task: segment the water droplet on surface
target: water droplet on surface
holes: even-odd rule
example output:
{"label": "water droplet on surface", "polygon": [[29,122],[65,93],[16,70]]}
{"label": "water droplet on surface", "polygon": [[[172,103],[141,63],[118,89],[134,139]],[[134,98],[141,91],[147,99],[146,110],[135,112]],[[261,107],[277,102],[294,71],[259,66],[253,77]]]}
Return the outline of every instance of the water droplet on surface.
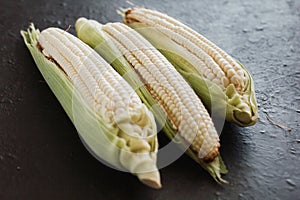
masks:
{"label": "water droplet on surface", "polygon": [[278,147],[274,149],[277,151],[281,151],[281,148]]}
{"label": "water droplet on surface", "polygon": [[7,153],[7,156],[12,159],[16,159],[16,156],[15,155],[11,153]]}
{"label": "water droplet on surface", "polygon": [[264,29],[264,27],[262,26],[256,26],[255,30],[258,31],[263,31]]}
{"label": "water droplet on surface", "polygon": [[253,44],[258,43],[261,39],[261,37],[256,36],[252,36],[248,38],[248,41]]}
{"label": "water droplet on surface", "polygon": [[273,42],[269,40],[268,39],[267,44],[270,48],[271,47],[273,46]]}
{"label": "water droplet on surface", "polygon": [[295,49],[293,45],[290,46],[290,50],[293,54],[295,51]]}
{"label": "water droplet on surface", "polygon": [[262,24],[266,24],[268,23],[264,20],[261,20],[260,23]]}
{"label": "water droplet on surface", "polygon": [[293,148],[291,148],[290,151],[291,154],[295,155],[296,154],[296,150]]}
{"label": "water droplet on surface", "polygon": [[218,191],[214,193],[217,195],[215,196],[220,196],[222,194]]}
{"label": "water droplet on surface", "polygon": [[262,108],[261,111],[265,113],[267,113],[267,110],[264,108]]}
{"label": "water droplet on surface", "polygon": [[294,191],[295,189],[295,187],[291,186],[289,187],[288,188],[289,191]]}
{"label": "water droplet on surface", "polygon": [[296,183],[291,179],[286,179],[286,183],[291,186],[295,187],[296,185]]}
{"label": "water droplet on surface", "polygon": [[251,145],[251,141],[247,140],[249,139],[244,139],[243,142],[243,144],[247,145]]}
{"label": "water droplet on surface", "polygon": [[262,100],[262,101],[266,101],[270,98],[269,97],[266,93],[262,92],[262,93],[258,95],[258,98]]}
{"label": "water droplet on surface", "polygon": [[258,102],[257,105],[259,108],[261,106]]}
{"label": "water droplet on surface", "polygon": [[61,2],[61,6],[66,7],[67,5],[67,3],[65,2]]}
{"label": "water droplet on surface", "polygon": [[244,196],[241,192],[238,196],[238,199],[244,199]]}
{"label": "water droplet on surface", "polygon": [[11,59],[10,58],[7,62],[9,63],[7,64],[14,64],[14,61]]}

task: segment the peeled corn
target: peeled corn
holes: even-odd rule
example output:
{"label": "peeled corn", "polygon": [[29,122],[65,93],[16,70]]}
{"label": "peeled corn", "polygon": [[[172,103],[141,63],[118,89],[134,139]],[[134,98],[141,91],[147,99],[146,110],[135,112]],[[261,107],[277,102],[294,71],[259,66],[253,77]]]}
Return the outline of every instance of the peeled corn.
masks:
{"label": "peeled corn", "polygon": [[[206,169],[211,173],[214,178],[221,181],[220,173],[225,173],[226,169],[220,157],[218,156],[219,140],[216,130],[206,110],[199,99],[188,84],[167,60],[148,42],[136,32],[125,25],[118,23],[110,23],[102,25],[93,20],[88,20],[84,18],[79,18],[75,25],[78,37],[91,46],[105,58],[130,83],[133,88],[143,89],[138,93],[146,105],[151,106],[154,98],[168,117],[167,122],[164,127],[164,130],[171,139],[175,136],[177,131],[179,131],[180,136],[191,145],[187,152]],[[133,80],[139,79],[143,81],[143,86],[137,86]],[[155,118],[160,118],[158,112],[154,111]],[[148,91],[148,93],[143,90],[144,86]],[[205,161],[213,161],[210,163],[203,162]],[[133,69],[135,73],[129,73]]]}
{"label": "peeled corn", "polygon": [[251,76],[244,66],[230,56],[206,38],[182,23],[160,12],[143,8],[130,8],[121,12],[125,23],[139,32],[167,57],[168,59],[185,78],[190,84],[208,107],[217,110],[220,115],[224,115],[228,121],[234,122],[241,126],[249,126],[255,124],[258,118],[256,101],[253,82]]}
{"label": "peeled corn", "polygon": [[32,55],[37,65],[43,76],[77,129],[81,138],[88,148],[96,157],[101,159],[116,168],[136,174],[139,179],[144,183],[152,187],[157,188],[161,188],[160,177],[156,164],[158,146],[156,134],[157,130],[154,118],[152,114],[142,102],[138,96],[126,81],[103,59],[92,49],[77,38],[66,32],[57,28],[48,28],[40,33],[32,24],[27,31],[20,31],[25,43]]}

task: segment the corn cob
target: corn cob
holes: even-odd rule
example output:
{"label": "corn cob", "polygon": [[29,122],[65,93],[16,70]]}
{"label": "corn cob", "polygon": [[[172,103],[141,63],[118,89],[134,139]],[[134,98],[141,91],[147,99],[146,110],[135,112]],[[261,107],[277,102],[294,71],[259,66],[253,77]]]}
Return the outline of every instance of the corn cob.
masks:
{"label": "corn cob", "polygon": [[141,101],[138,96],[126,81],[102,58],[92,49],[77,38],[66,32],[57,28],[49,28],[41,32],[41,33],[32,26],[26,31],[20,31],[23,37],[26,45],[30,51],[39,69],[50,87],[58,99],[77,129],[81,139],[93,155],[116,168],[136,174],[139,179],[144,183],[154,188],[160,188],[161,186],[159,173],[156,164],[156,157],[158,146],[156,134],[156,125],[153,115]]}
{"label": "corn cob", "polygon": [[[225,181],[220,177],[220,173],[226,173],[227,171],[221,159],[218,155],[219,141],[216,131],[210,117],[199,99],[186,82],[164,57],[149,43],[137,33],[128,27],[119,23],[110,23],[103,25],[93,20],[88,20],[84,18],[79,18],[75,25],[78,37],[91,46],[105,58],[130,84],[135,89],[146,105],[151,108],[153,104],[153,99],[155,99],[161,107],[157,110],[152,110],[159,124],[163,126],[163,130],[170,138],[174,138],[178,130],[181,137],[191,145],[187,153],[200,164],[218,181]],[[162,124],[161,116],[161,109],[169,118]],[[144,83],[139,83],[140,78]],[[133,69],[135,73],[130,73]],[[209,163],[203,161],[213,161]]]}
{"label": "corn cob", "polygon": [[126,24],[134,28],[153,44],[158,49],[162,52],[191,85],[210,110],[214,103],[223,104],[224,108],[218,104],[219,114],[225,114],[226,120],[234,122],[241,126],[249,126],[255,124],[258,118],[256,101],[253,82],[251,76],[244,66],[230,56],[206,38],[182,23],[160,12],[143,8],[131,8],[121,12]]}

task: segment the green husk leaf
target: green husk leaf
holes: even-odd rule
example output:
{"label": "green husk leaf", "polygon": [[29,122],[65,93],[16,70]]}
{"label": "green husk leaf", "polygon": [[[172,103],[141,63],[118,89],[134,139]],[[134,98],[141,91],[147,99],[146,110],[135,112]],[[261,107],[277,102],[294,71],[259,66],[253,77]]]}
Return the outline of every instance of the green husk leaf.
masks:
{"label": "green husk leaf", "polygon": [[111,167],[124,171],[128,171],[137,175],[142,182],[152,187],[157,188],[161,188],[159,173],[156,166],[156,156],[158,147],[156,135],[148,140],[152,146],[151,152],[135,153],[130,151],[124,138],[119,137],[116,133],[118,128],[114,127],[107,127],[103,120],[87,105],[73,83],[63,71],[59,67],[56,63],[49,60],[42,54],[38,44],[38,39],[40,32],[32,23],[27,31],[20,31],[26,45],[30,52],[37,66],[50,88],[57,98],[65,111],[76,128],[81,139],[88,149],[95,157]]}
{"label": "green husk leaf", "polygon": [[126,23],[141,34],[169,60],[193,88],[206,106],[212,113],[213,108],[215,113],[219,113],[222,118],[225,115],[227,121],[233,122],[241,126],[250,126],[256,123],[258,116],[253,80],[250,74],[244,66],[240,64],[245,71],[248,77],[248,82],[246,90],[242,94],[238,92],[232,84],[227,87],[224,91],[217,85],[201,76],[189,60],[188,51],[184,48],[162,33],[156,28],[137,22]]}
{"label": "green husk leaf", "polygon": [[[101,24],[96,21],[92,20],[88,20],[84,18],[81,18],[76,21],[75,27],[78,37],[93,48],[105,59],[113,66],[115,70],[121,74],[126,81],[127,81],[140,97],[144,103],[153,113],[159,126],[162,127],[164,133],[174,142],[178,143],[185,151],[188,146],[178,137],[177,130],[174,129],[172,123],[168,119],[165,114],[165,113],[153,98],[139,77],[134,71],[132,67],[126,60],[121,53],[115,46],[109,38],[101,29]],[[221,174],[226,174],[227,170],[220,156],[210,163],[206,163],[202,160],[198,158],[196,154],[191,150],[187,149],[186,153],[198,163],[206,170],[210,173],[213,178],[218,182],[226,182],[221,178]]]}

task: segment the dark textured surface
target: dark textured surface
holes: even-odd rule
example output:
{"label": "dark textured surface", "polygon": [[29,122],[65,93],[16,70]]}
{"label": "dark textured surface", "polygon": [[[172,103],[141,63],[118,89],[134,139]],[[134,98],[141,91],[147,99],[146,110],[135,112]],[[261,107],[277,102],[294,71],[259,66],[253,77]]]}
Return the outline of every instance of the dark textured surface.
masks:
{"label": "dark textured surface", "polygon": [[[185,155],[171,165],[161,170],[163,185],[163,189],[156,191],[141,185],[134,176],[111,169],[100,163],[89,154],[80,141],[75,129],[44,81],[34,63],[19,34],[19,30],[27,28],[30,21],[35,23],[38,28],[43,29],[53,25],[66,29],[69,24],[74,25],[76,19],[81,16],[96,19],[104,23],[110,21],[119,21],[120,17],[116,14],[115,9],[126,5],[125,1],[99,1],[93,0],[79,1],[12,0],[0,2],[0,49],[1,55],[0,64],[0,199],[157,199],[300,199],[300,137],[299,133],[300,97],[300,0],[277,0],[255,1],[239,0],[229,1],[225,0],[179,1],[135,1],[135,3],[160,10],[187,23],[228,52],[240,60],[251,72],[255,81],[259,110],[259,121],[254,127],[241,128],[229,123],[225,125],[221,139],[221,152],[230,172],[225,177],[231,184],[221,186],[215,183],[210,176],[189,158]],[[289,131],[277,127],[267,120],[267,115],[274,121],[293,129]],[[74,33],[73,26],[70,31]]]}

